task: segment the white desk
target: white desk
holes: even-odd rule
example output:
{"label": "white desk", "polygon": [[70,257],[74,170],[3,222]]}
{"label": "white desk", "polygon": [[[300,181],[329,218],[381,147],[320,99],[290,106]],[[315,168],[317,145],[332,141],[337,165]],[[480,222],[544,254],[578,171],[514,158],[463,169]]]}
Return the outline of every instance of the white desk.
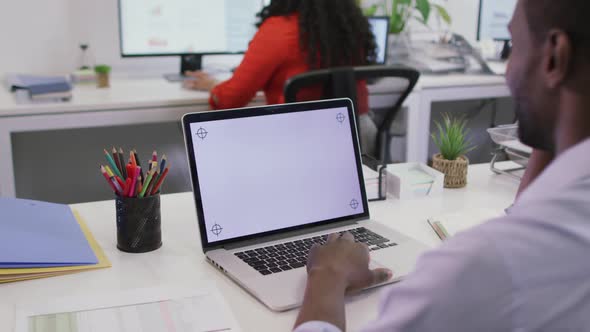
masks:
{"label": "white desk", "polygon": [[[4,89],[0,89],[0,151],[3,155],[0,159],[0,196],[14,197],[16,192],[15,188],[13,155],[11,134],[24,132],[81,128],[117,126],[132,124],[142,124],[178,121],[184,113],[208,110],[208,93],[184,90],[177,84],[168,83],[161,78],[136,80],[113,80],[111,89],[96,89],[93,85],[75,87],[72,102],[56,104],[38,104],[20,105],[15,103],[14,96]],[[407,122],[407,150],[406,160],[425,162],[428,158],[428,149],[431,107],[432,103],[441,101],[507,97],[509,93],[502,76],[445,75],[447,76],[423,76],[414,91],[406,101],[408,115]],[[372,97],[391,94],[391,89],[386,79],[377,84],[369,87]],[[260,94],[253,104],[264,103]]]}
{"label": "white desk", "polygon": [[[297,314],[296,310],[284,313],[273,313],[206,262],[200,247],[195,209],[191,193],[162,196],[163,247],[153,253],[139,254],[127,254],[116,250],[115,210],[113,201],[107,201],[74,205],[84,218],[96,238],[113,264],[113,268],[39,280],[0,285],[0,331],[10,331],[14,323],[14,304],[18,301],[44,300],[53,297],[77,295],[104,290],[114,291],[155,286],[162,284],[187,283],[198,284],[200,280],[211,279],[216,281],[224,297],[232,309],[243,331],[289,331]],[[487,163],[470,167],[468,187],[458,190],[446,190],[442,196],[410,201],[389,200],[370,204],[370,212],[374,219],[432,246],[441,243],[426,222],[427,217],[444,213],[455,212],[462,209],[479,207],[504,208],[511,204],[519,184],[510,177],[492,174]],[[350,331],[358,330],[365,322],[375,317],[382,288],[367,292],[349,300],[347,306],[347,323]]]}

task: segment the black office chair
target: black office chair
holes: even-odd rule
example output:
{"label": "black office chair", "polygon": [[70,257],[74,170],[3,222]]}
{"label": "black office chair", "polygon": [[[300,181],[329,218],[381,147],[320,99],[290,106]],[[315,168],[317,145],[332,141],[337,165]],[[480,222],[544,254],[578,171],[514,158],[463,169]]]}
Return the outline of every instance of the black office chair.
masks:
{"label": "black office chair", "polygon": [[420,76],[419,72],[412,68],[396,66],[364,66],[360,67],[343,67],[311,71],[292,77],[285,83],[284,94],[286,102],[296,102],[298,93],[305,88],[323,86],[322,99],[339,98],[351,98],[356,111],[358,107],[356,82],[360,80],[371,82],[377,79],[389,77],[407,80],[407,85],[399,87],[399,91],[395,91],[399,96],[393,105],[385,113],[381,120],[376,123],[378,129],[377,146],[374,150],[377,155],[371,156],[385,164],[391,163],[390,150],[391,140],[394,135],[391,130],[392,125],[404,102],[414,88]]}

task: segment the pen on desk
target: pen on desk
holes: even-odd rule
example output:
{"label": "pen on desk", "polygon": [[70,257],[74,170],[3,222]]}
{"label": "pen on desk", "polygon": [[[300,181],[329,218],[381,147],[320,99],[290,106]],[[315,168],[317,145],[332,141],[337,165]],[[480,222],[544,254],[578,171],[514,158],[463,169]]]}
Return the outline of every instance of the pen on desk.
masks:
{"label": "pen on desk", "polygon": [[111,167],[115,170],[115,174],[119,176],[119,177],[123,177],[122,176],[117,168],[115,161],[113,159],[106,149],[103,149],[105,156],[107,160]]}
{"label": "pen on desk", "polygon": [[167,167],[161,175],[160,175],[156,184],[152,190],[151,193],[151,195],[153,195],[157,193],[165,178],[168,173],[169,169],[169,167]]}
{"label": "pen on desk", "polygon": [[449,236],[448,232],[446,230],[442,224],[443,223],[436,221],[432,221],[434,222],[431,222],[432,227],[441,240],[444,240],[448,238]]}
{"label": "pen on desk", "polygon": [[126,164],[124,160],[124,153],[122,148],[120,146],[118,154],[119,161],[121,165],[121,170],[123,174],[125,181],[128,177],[128,176],[126,168]]}

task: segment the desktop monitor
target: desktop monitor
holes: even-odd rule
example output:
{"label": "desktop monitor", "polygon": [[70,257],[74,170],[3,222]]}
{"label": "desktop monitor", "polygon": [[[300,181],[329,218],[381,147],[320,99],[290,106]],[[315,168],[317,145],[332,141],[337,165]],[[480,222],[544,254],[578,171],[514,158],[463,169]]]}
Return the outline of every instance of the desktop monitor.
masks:
{"label": "desktop monitor", "polygon": [[388,40],[389,24],[390,20],[389,17],[384,16],[382,17],[378,17],[374,16],[368,18],[372,31],[374,35],[377,47],[377,51],[376,64],[385,64],[387,59]]}
{"label": "desktop monitor", "polygon": [[507,41],[512,40],[508,29],[509,24],[516,6],[517,0],[480,0],[480,5],[478,29],[478,40],[486,40]]}
{"label": "desktop monitor", "polygon": [[511,52],[511,37],[508,26],[513,14],[518,0],[480,0],[480,6],[477,36],[479,40],[491,40],[503,42],[503,48],[500,55],[501,59],[506,60],[509,56]]}
{"label": "desktop monitor", "polygon": [[122,57],[161,56],[182,56],[181,71],[200,69],[201,65],[201,55],[210,54],[223,54],[242,53],[246,51],[248,44],[256,32],[257,15],[264,6],[264,0],[169,0],[165,1],[157,0],[119,0],[120,49]]}

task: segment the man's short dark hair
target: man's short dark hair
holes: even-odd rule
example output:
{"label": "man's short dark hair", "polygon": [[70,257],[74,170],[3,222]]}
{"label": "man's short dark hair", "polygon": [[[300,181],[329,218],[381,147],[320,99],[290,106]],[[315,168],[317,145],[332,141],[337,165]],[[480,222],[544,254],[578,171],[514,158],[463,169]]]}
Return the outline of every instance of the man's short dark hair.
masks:
{"label": "man's short dark hair", "polygon": [[553,29],[559,29],[564,31],[568,34],[572,41],[576,58],[590,64],[590,0],[523,0],[526,14],[530,29],[535,40],[541,42],[545,40],[549,31]]}

